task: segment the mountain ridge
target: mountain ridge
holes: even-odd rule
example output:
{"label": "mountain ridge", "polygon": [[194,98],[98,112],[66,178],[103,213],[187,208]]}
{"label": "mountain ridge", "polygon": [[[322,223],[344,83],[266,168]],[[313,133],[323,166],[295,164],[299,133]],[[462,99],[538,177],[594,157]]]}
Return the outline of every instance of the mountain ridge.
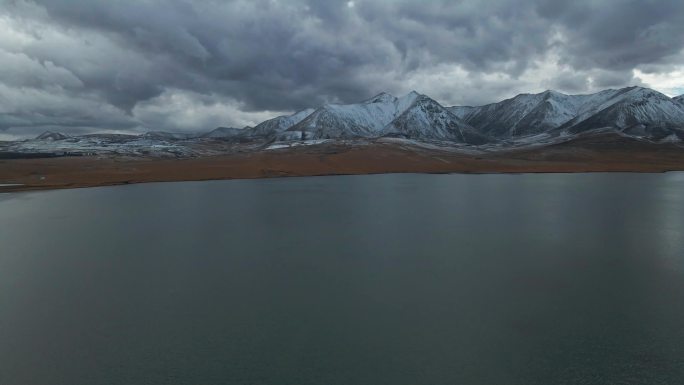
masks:
{"label": "mountain ridge", "polygon": [[[555,137],[573,135],[593,130],[611,130],[620,134],[656,141],[665,140],[684,141],[684,95],[670,97],[652,89],[635,86],[616,89],[607,89],[595,93],[570,95],[551,90],[535,94],[525,93],[494,103],[478,106],[444,106],[428,96],[412,91],[400,98],[384,91],[359,103],[345,104],[325,104],[316,108],[309,108],[263,121],[255,126],[242,128],[219,127],[209,132],[195,135],[159,132],[143,134],[146,138],[163,140],[206,139],[246,142],[367,139],[383,137],[398,137],[420,141],[441,141],[475,145],[503,142],[541,135]],[[63,140],[69,136],[48,131],[36,138],[42,140]]]}
{"label": "mountain ridge", "polygon": [[[474,145],[543,134],[555,136],[575,134],[595,129],[610,129],[623,134],[655,140],[661,140],[668,137],[684,140],[684,95],[671,98],[657,91],[643,87],[633,86],[616,89],[608,89],[589,94],[567,94],[552,90],[547,90],[540,93],[522,93],[499,102],[478,106],[443,106],[428,96],[412,91],[400,98],[384,91],[359,103],[345,104],[326,104],[315,109],[311,108],[265,121],[253,128],[231,134],[225,137],[252,140],[296,141],[301,140],[372,138],[387,136],[400,136],[408,139],[450,141]],[[419,100],[423,103],[418,107],[414,104]]]}
{"label": "mountain ridge", "polygon": [[480,133],[456,115],[432,99],[424,95],[419,95],[412,104],[383,129],[382,136],[402,136],[408,138],[416,138],[453,141],[470,144],[485,144],[488,138]]}
{"label": "mountain ridge", "polygon": [[384,92],[362,102],[354,104],[327,104],[317,109],[311,114],[300,122],[289,128],[285,139],[349,139],[357,137],[368,138],[380,136],[384,128],[411,106],[420,95],[413,91],[400,98]]}

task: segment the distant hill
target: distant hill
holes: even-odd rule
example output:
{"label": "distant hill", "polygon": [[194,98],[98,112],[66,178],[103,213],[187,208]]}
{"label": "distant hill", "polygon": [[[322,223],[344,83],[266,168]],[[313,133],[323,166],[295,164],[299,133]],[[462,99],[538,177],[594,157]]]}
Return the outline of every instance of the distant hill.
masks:
{"label": "distant hill", "polygon": [[239,135],[244,131],[241,129],[230,127],[219,127],[205,134],[201,135],[201,137],[206,138],[231,138],[235,137]]}
{"label": "distant hill", "polygon": [[55,141],[59,140],[63,140],[69,138],[69,136],[65,134],[57,132],[47,131],[34,138],[37,140]]}

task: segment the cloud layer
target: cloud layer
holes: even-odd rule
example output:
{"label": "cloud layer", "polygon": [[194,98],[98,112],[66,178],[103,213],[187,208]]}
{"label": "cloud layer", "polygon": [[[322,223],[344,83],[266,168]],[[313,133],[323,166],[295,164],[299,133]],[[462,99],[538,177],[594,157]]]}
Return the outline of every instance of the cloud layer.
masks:
{"label": "cloud layer", "polygon": [[584,0],[561,2],[553,0],[431,1],[357,0],[353,1],[245,0],[230,1],[150,0],[95,1],[91,0],[0,0],[0,131],[8,135],[32,135],[47,128],[70,132],[167,130],[172,131],[208,130],[216,126],[248,126],[275,115],[329,102],[355,102],[382,91],[400,94],[415,89],[448,104],[484,104],[525,92],[535,92],[550,88],[572,93],[637,84],[649,85],[669,94],[681,93],[684,81],[684,3],[677,0]]}

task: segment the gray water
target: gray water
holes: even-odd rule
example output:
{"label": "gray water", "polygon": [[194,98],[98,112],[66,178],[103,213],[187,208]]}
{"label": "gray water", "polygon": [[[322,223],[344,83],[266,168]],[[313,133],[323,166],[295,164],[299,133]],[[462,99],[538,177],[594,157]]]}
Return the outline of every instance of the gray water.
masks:
{"label": "gray water", "polygon": [[0,384],[322,384],[684,384],[684,173],[663,174],[505,175],[396,175],[154,184],[32,193],[0,194]]}

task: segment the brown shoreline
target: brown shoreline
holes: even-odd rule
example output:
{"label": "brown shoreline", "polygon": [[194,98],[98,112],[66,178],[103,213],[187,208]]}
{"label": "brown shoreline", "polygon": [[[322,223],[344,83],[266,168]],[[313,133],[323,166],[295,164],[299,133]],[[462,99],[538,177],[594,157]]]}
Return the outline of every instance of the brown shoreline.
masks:
{"label": "brown shoreline", "polygon": [[430,149],[398,143],[382,142],[360,145],[332,144],[184,159],[168,159],[75,157],[32,159],[0,159],[0,184],[16,183],[22,185],[0,187],[0,192],[9,192],[121,185],[134,183],[266,178],[296,176],[353,175],[391,173],[570,173],[593,172],[660,172],[684,170],[684,148],[671,144],[655,144],[611,138],[594,137],[540,148],[473,155],[438,149]]}

